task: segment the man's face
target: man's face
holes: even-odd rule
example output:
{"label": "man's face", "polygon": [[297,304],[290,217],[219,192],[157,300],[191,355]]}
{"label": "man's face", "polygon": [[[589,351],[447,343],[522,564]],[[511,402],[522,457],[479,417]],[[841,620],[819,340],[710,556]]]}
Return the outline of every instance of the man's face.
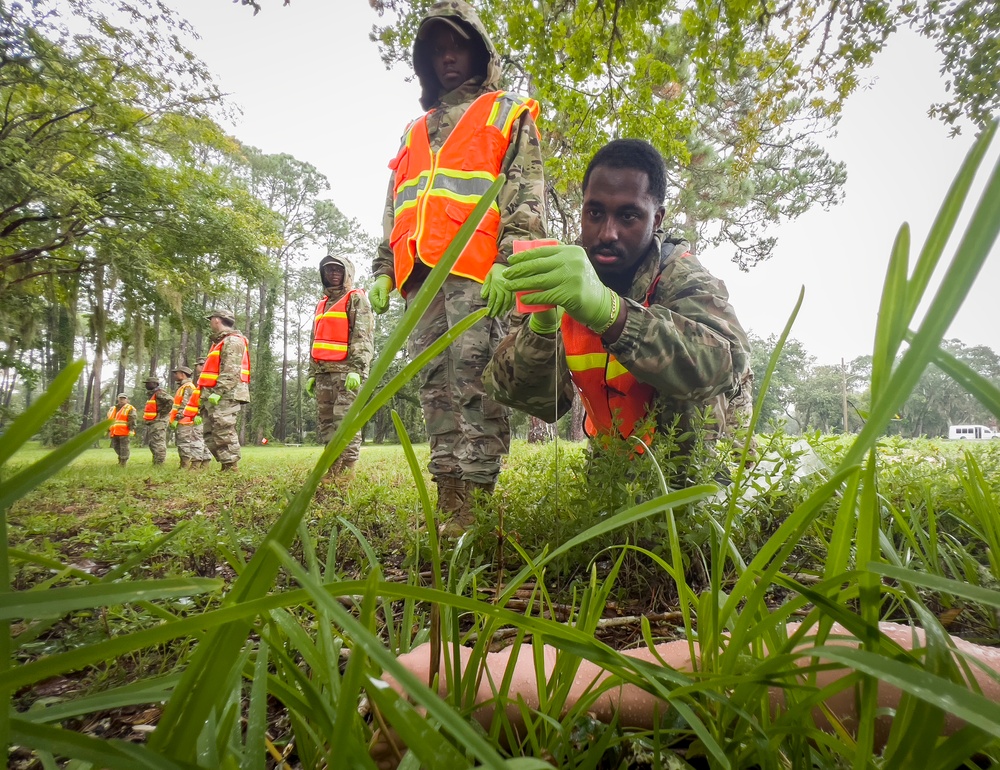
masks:
{"label": "man's face", "polygon": [[213,334],[219,333],[223,329],[223,325],[221,319],[216,316],[212,316],[210,320],[210,329]]}
{"label": "man's face", "polygon": [[123,397],[119,397],[117,401],[118,403],[118,407],[120,408],[127,404],[127,398]]}
{"label": "man's face", "polygon": [[339,289],[343,284],[345,273],[343,266],[335,263],[330,263],[323,266],[323,277],[327,285],[335,289]]}
{"label": "man's face", "polygon": [[464,39],[445,24],[437,23],[431,30],[428,39],[431,61],[434,71],[445,92],[452,91],[474,75],[474,53],[471,41]]}
{"label": "man's face", "polygon": [[592,170],[584,193],[581,241],[598,275],[604,283],[621,291],[626,291],[631,284],[637,266],[647,252],[652,242],[653,234],[660,224],[664,215],[664,208],[648,193],[648,175],[639,169],[598,166]]}
{"label": "man's face", "polygon": [[174,374],[175,381],[179,383],[183,381],[187,377],[184,373],[180,371],[175,371]]}

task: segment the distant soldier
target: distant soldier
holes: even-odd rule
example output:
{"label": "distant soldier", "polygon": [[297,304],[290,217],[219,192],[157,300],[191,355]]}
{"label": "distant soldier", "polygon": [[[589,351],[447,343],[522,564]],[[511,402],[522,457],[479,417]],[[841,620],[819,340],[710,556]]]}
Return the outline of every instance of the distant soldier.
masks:
{"label": "distant soldier", "polygon": [[[374,351],[374,327],[372,310],[363,289],[354,288],[354,265],[344,257],[325,256],[320,263],[320,274],[325,292],[316,307],[310,346],[311,354],[305,392],[317,399],[318,437],[320,443],[326,444],[336,431],[354,400],[358,389],[367,376]],[[329,476],[349,478],[357,461],[362,438],[359,432],[330,468]]]}
{"label": "distant soldier", "polygon": [[143,418],[146,423],[146,436],[153,460],[153,465],[163,464],[166,458],[167,430],[170,412],[173,403],[170,394],[161,388],[159,379],[150,377],[145,382],[148,398],[145,406]]}
{"label": "distant soldier", "polygon": [[111,446],[118,456],[119,466],[125,467],[130,455],[130,437],[135,435],[137,416],[134,406],[129,403],[127,394],[121,392],[117,397],[117,404],[109,410],[107,418],[114,421],[109,430],[111,441]]}
{"label": "distant soldier", "polygon": [[181,468],[200,468],[204,451],[203,439],[200,429],[202,419],[199,413],[199,402],[195,395],[197,389],[191,378],[192,370],[185,366],[178,366],[173,372],[175,381],[178,386],[174,396],[173,407],[170,413],[169,426],[176,431],[176,442]]}
{"label": "distant soldier", "polygon": [[215,310],[208,316],[213,343],[198,381],[202,397],[200,407],[203,420],[204,441],[207,448],[222,465],[222,471],[237,471],[241,453],[236,424],[242,405],[250,400],[249,386],[250,376],[249,344],[245,336],[234,328],[236,318],[229,310]]}

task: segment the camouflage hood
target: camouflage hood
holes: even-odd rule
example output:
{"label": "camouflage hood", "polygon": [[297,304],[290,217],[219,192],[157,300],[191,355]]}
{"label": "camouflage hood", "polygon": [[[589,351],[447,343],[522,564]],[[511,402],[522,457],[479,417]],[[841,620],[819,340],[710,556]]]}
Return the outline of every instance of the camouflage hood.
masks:
{"label": "camouflage hood", "polygon": [[[321,280],[326,294],[331,297],[338,297],[354,288],[354,281],[355,269],[353,263],[345,257],[341,256],[333,256],[327,255],[321,261],[319,267]],[[323,268],[329,264],[337,264],[344,268],[345,275],[342,287],[338,290],[334,290],[326,281],[323,275]]]}
{"label": "camouflage hood", "polygon": [[[432,5],[421,21],[421,26],[429,20],[437,18],[446,18],[458,24],[469,33],[470,39],[477,42],[482,47],[480,55],[485,62],[485,77],[480,89],[485,92],[499,90],[502,70],[498,54],[480,19],[472,7],[462,0],[441,0]],[[421,86],[420,103],[424,110],[429,110],[437,104],[442,94],[442,88],[434,71],[427,41],[417,38],[413,44],[413,67]],[[476,79],[482,76],[478,73]]]}

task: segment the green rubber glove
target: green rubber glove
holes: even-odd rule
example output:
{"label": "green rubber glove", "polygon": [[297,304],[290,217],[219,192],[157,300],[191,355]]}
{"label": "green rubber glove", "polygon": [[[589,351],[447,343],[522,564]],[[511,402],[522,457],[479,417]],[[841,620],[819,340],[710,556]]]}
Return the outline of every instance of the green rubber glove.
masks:
{"label": "green rubber glove", "polygon": [[508,288],[513,291],[531,291],[521,300],[527,304],[554,304],[563,308],[572,318],[593,329],[603,329],[609,324],[613,307],[612,291],[600,281],[583,247],[574,245],[541,247],[510,256],[510,266],[503,272]]}
{"label": "green rubber glove", "polygon": [[359,374],[355,372],[351,372],[347,374],[345,381],[345,385],[348,390],[355,391],[361,386],[361,378]]}
{"label": "green rubber glove", "polygon": [[176,429],[178,424],[177,420],[171,420],[169,423],[169,428],[172,429]]}
{"label": "green rubber glove", "polygon": [[515,305],[515,293],[508,288],[503,275],[506,266],[496,263],[490,270],[484,281],[481,293],[481,297],[487,300],[488,315],[493,318],[505,316]]}
{"label": "green rubber glove", "polygon": [[208,396],[208,401],[213,405],[217,405],[221,399],[221,395],[219,394],[213,393]]}
{"label": "green rubber glove", "polygon": [[381,275],[376,278],[369,295],[369,299],[373,310],[376,314],[382,314],[389,308],[389,294],[394,287],[392,278],[386,275]]}
{"label": "green rubber glove", "polygon": [[193,419],[193,424],[196,425],[200,425],[204,422],[203,421],[202,417],[199,415]]}
{"label": "green rubber glove", "polygon": [[315,397],[315,377],[311,377],[307,379],[305,386],[305,390],[306,394],[310,397]]}
{"label": "green rubber glove", "polygon": [[549,335],[554,333],[560,329],[561,313],[560,308],[553,308],[548,310],[534,312],[529,317],[529,328],[537,334],[544,335]]}

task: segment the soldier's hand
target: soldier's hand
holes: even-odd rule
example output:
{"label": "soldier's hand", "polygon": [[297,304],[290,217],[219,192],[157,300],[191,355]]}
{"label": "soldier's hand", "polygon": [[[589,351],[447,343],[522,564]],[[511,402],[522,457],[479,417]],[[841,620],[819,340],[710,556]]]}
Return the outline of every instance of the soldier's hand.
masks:
{"label": "soldier's hand", "polygon": [[355,372],[351,372],[347,374],[345,381],[345,385],[348,390],[355,391],[361,386],[361,379],[359,374]]}
{"label": "soldier's hand", "polygon": [[534,312],[529,317],[529,328],[537,334],[544,335],[554,334],[559,329],[561,320],[562,311],[558,307],[546,310]]}
{"label": "soldier's hand", "polygon": [[503,272],[507,285],[514,291],[531,291],[521,299],[526,304],[551,304],[560,306],[575,320],[593,329],[606,329],[620,307],[613,297],[613,293],[599,278],[586,252],[582,247],[573,245],[539,247],[510,256],[510,266]]}
{"label": "soldier's hand", "polygon": [[169,423],[169,428],[174,429],[176,429],[178,424],[177,420],[171,420]]}
{"label": "soldier's hand", "polygon": [[369,299],[373,310],[376,314],[383,314],[388,309],[389,303],[389,294],[393,288],[393,279],[386,275],[381,275],[376,278],[369,295]]}
{"label": "soldier's hand", "polygon": [[315,377],[311,377],[307,379],[305,386],[305,390],[306,394],[310,397],[315,397]]}
{"label": "soldier's hand", "polygon": [[213,405],[217,405],[221,399],[221,395],[219,394],[213,393],[208,396],[208,401]]}
{"label": "soldier's hand", "polygon": [[515,293],[508,288],[507,283],[503,276],[505,266],[501,264],[495,264],[490,270],[485,279],[481,292],[481,297],[487,300],[488,315],[493,318],[505,316],[513,307],[515,302]]}
{"label": "soldier's hand", "polygon": [[203,421],[202,417],[199,415],[193,419],[193,424],[196,425],[200,425],[204,422]]}

